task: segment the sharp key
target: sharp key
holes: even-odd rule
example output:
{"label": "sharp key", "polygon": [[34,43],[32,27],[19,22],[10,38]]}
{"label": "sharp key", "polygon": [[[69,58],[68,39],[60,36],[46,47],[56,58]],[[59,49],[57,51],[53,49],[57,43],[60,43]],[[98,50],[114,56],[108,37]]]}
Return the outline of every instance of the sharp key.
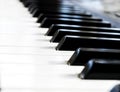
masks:
{"label": "sharp key", "polygon": [[67,35],[63,37],[60,42],[56,48],[58,50],[69,50],[67,51],[71,50],[75,50],[80,47],[81,48],[105,48],[116,49],[120,49],[120,39],[114,38],[106,38],[96,37],[92,37],[78,36],[73,36]]}
{"label": "sharp key", "polygon": [[65,29],[78,30],[92,31],[105,32],[111,32],[120,33],[120,29],[118,28],[113,28],[101,27],[97,27],[83,26],[73,25],[59,24],[54,24],[52,25],[51,26],[47,32],[46,35],[49,36],[53,36],[55,32],[59,29]]}
{"label": "sharp key", "polygon": [[30,6],[29,4],[28,11],[30,11],[34,6],[32,3]]}
{"label": "sharp key", "polygon": [[28,10],[29,12],[34,11],[32,10],[38,7],[33,3],[34,4],[29,5]]}
{"label": "sharp key", "polygon": [[59,18],[45,18],[41,23],[41,27],[45,27],[46,28],[47,27],[48,28],[53,24],[64,24],[75,25],[88,26],[102,27],[111,27],[111,24],[108,22],[104,21],[100,22],[102,21],[98,22],[100,21],[89,21],[81,20],[73,19]]}
{"label": "sharp key", "polygon": [[43,20],[43,19],[47,17],[48,18],[61,18],[74,19],[83,20],[96,21],[102,21],[102,19],[93,17],[89,17],[83,16],[72,15],[60,14],[47,14],[41,13],[43,14],[40,14],[38,18],[37,23],[41,23]]}
{"label": "sharp key", "polygon": [[40,13],[38,8],[34,8],[33,12],[32,13],[33,17],[37,17],[41,14]]}
{"label": "sharp key", "polygon": [[59,30],[55,32],[55,33],[50,41],[53,42],[59,42],[65,35],[69,35],[82,36],[87,36],[96,37],[100,37],[113,38],[120,38],[120,33],[106,32],[101,32],[91,31],[77,30],[63,29],[59,29]]}
{"label": "sharp key", "polygon": [[120,55],[119,57],[120,53],[120,50],[112,49],[106,49],[96,48],[98,49],[92,48],[78,48],[71,57],[68,61],[67,63],[70,65],[85,65],[90,59],[95,58],[110,59],[115,59],[120,60]]}
{"label": "sharp key", "polygon": [[32,7],[29,12],[32,14],[34,14],[37,9],[37,7]]}
{"label": "sharp key", "polygon": [[23,2],[24,7],[28,7],[30,4],[31,3],[27,0]]}
{"label": "sharp key", "polygon": [[83,70],[78,76],[83,79],[99,79],[114,80],[119,80],[120,78],[120,61],[118,60],[111,60],[97,59],[93,59],[91,60],[86,64],[84,69]]}
{"label": "sharp key", "polygon": [[51,9],[43,9],[37,8],[37,11],[33,13],[33,17],[39,17],[39,16],[41,13],[48,14],[48,13],[53,14],[60,14],[73,15],[82,16],[91,17],[93,16],[89,13],[81,11],[77,12],[72,11],[68,11],[64,9],[53,10],[53,8]]}

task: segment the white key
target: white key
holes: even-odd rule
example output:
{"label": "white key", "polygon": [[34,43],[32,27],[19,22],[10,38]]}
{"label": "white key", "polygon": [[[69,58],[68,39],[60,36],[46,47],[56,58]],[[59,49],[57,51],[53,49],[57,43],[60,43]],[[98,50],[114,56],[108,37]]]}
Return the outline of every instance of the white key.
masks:
{"label": "white key", "polygon": [[0,0],[0,53],[0,84],[2,89],[1,92],[108,92],[115,84],[119,83],[119,81],[103,80],[82,80],[77,77],[77,74],[81,72],[84,67],[82,66],[68,66],[66,63],[74,52],[72,51],[56,51],[55,48],[57,44],[51,43],[48,41],[52,38],[50,37],[44,36],[48,29],[44,28],[39,28],[40,24],[35,23],[37,19],[32,17],[28,12],[18,0]]}

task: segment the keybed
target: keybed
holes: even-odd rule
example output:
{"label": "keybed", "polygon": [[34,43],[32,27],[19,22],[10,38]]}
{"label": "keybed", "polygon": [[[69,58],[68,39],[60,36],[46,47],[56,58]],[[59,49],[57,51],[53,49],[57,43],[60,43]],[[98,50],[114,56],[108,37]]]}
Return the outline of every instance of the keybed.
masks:
{"label": "keybed", "polygon": [[48,28],[40,28],[40,23],[36,23],[37,18],[33,18],[31,14],[29,14],[28,9],[23,7],[23,5],[17,0],[10,0],[8,3],[8,0],[1,0],[0,2],[0,6],[2,6],[2,9],[0,15],[0,21],[1,19],[0,26],[0,78],[1,92],[81,92],[109,92],[113,86],[119,83],[119,81],[115,80],[86,80],[78,78],[78,74],[82,71],[84,67],[82,66],[70,66],[66,64],[67,62],[74,52],[75,51],[56,51],[55,48],[58,44],[59,43],[51,43],[49,42],[51,38],[52,37],[45,36],[45,34],[48,30]]}

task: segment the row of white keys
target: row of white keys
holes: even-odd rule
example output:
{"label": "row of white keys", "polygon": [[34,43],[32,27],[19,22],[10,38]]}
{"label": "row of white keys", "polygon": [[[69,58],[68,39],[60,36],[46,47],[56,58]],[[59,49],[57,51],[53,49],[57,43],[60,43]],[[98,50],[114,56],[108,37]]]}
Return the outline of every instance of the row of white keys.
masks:
{"label": "row of white keys", "polygon": [[0,13],[0,20],[3,22],[0,22],[0,72],[0,76],[1,92],[108,92],[115,84],[119,83],[119,81],[99,80],[82,80],[77,77],[77,74],[80,73],[83,68],[84,67],[78,66],[68,66],[66,63],[71,56],[74,52],[70,51],[56,51],[55,48],[57,44],[51,43],[49,41],[51,37],[44,36],[44,35],[47,31],[47,29],[43,28],[39,28],[39,24],[35,23],[36,19],[32,17],[19,1],[15,0],[4,0],[0,0],[0,5],[2,9]]}

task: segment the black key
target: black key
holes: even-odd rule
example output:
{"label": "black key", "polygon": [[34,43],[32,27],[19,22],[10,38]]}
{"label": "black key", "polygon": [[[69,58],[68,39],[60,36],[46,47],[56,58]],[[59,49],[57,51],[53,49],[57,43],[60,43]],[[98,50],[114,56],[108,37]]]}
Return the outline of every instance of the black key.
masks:
{"label": "black key", "polygon": [[31,11],[32,7],[33,9],[35,5],[33,4],[31,4],[30,6],[29,4],[28,11]]}
{"label": "black key", "polygon": [[[29,8],[28,6],[30,13],[34,14],[33,13],[36,8],[38,11],[44,9],[42,10],[48,9],[46,10],[53,8],[51,9],[55,8],[55,10],[59,9],[57,10],[62,9],[72,10],[72,7],[71,9],[72,6],[70,6],[66,5],[66,6],[55,4],[43,4],[45,3],[40,4],[36,3],[31,3],[33,4],[29,5]],[[69,7],[69,8],[68,9],[68,7]]]}
{"label": "black key", "polygon": [[37,9],[37,7],[32,6],[29,10],[29,11],[32,15]]}
{"label": "black key", "polygon": [[120,84],[119,84],[115,86],[114,86],[110,92],[120,92]]}
{"label": "black key", "polygon": [[102,19],[91,17],[80,16],[72,15],[58,14],[40,14],[38,18],[37,23],[41,23],[43,20],[43,19],[47,17],[48,18],[63,18],[74,19],[83,20],[96,21],[102,21]]}
{"label": "black key", "polygon": [[[67,11],[71,11],[71,10],[75,12],[76,11],[80,11],[78,12],[83,11],[85,12],[85,10],[83,9],[77,8],[79,9],[74,9],[74,7],[70,5],[65,5],[57,4],[53,4],[39,3],[33,3],[30,5],[32,5],[38,9],[42,11],[43,10],[49,10],[53,11],[50,9],[58,10],[63,9]],[[30,6],[29,7],[30,9]]]}
{"label": "black key", "polygon": [[67,63],[70,65],[84,65],[90,60],[94,58],[99,59],[109,59],[114,60],[112,59],[120,60],[120,55],[119,57],[120,53],[120,50],[112,49],[104,49],[96,48],[98,49],[92,48],[78,48],[71,57],[68,61]]}
{"label": "black key", "polygon": [[[72,14],[76,12],[68,8],[60,7],[52,7],[50,6],[46,7],[42,7],[38,8],[34,6],[34,9],[35,7],[33,14],[32,12],[33,16],[33,17],[37,17],[42,13],[52,13],[50,14],[56,13],[60,13],[58,12],[62,13],[65,13]],[[79,11],[80,13],[85,13],[85,11]],[[85,15],[86,14],[84,14],[84,15]]]}
{"label": "black key", "polygon": [[[49,9],[50,8],[55,8],[55,9],[59,8],[60,10],[61,6],[63,8],[67,8],[70,10],[71,8],[72,10],[72,6],[66,5],[65,6],[56,4],[48,4],[44,3],[46,4],[42,3],[40,5],[39,1],[38,3],[31,3],[33,4],[29,5],[28,10],[31,12],[29,13],[33,13],[36,8],[38,10],[42,8],[44,9],[45,8]],[[68,7],[69,7],[70,8],[68,8]]]}
{"label": "black key", "polygon": [[49,7],[48,10],[51,6],[51,8],[58,8],[56,9],[60,8],[58,9],[63,8],[67,8],[73,10],[80,11],[81,10],[85,10],[79,7],[80,8],[74,8],[74,6],[69,4],[61,3],[63,4],[59,3],[48,3],[44,2],[46,3],[42,3],[36,2],[38,3],[34,3],[37,7],[41,9],[42,7],[42,9],[45,8]]}
{"label": "black key", "polygon": [[93,31],[107,32],[111,32],[120,33],[120,29],[118,28],[114,28],[100,27],[96,27],[84,26],[72,25],[58,24],[53,24],[49,29],[46,34],[48,36],[53,36],[55,32],[59,29],[66,29],[79,30]]}
{"label": "black key", "polygon": [[28,0],[24,0],[23,4],[26,8],[27,7],[30,5],[30,1]]}
{"label": "black key", "polygon": [[101,22],[97,21],[89,21],[81,20],[73,19],[59,18],[45,18],[41,23],[41,27],[46,27],[44,28],[48,27],[47,28],[51,26],[53,24],[66,24],[75,25],[88,26],[102,27],[111,27],[111,24],[110,23],[105,21],[103,22],[99,21]]}
{"label": "black key", "polygon": [[92,60],[91,60],[86,64],[84,69],[83,70],[78,76],[83,79],[99,79],[114,80],[119,80],[120,78],[120,61],[116,60],[106,60],[98,59],[94,59]]}
{"label": "black key", "polygon": [[23,2],[25,0],[20,0],[18,1]]}
{"label": "black key", "polygon": [[120,39],[114,38],[107,38],[95,37],[91,37],[77,36],[71,36],[67,35],[63,37],[60,42],[56,48],[58,50],[75,50],[80,47],[81,48],[105,48],[116,49],[120,49]]}
{"label": "black key", "polygon": [[50,41],[53,42],[59,42],[65,35],[69,35],[82,36],[88,36],[91,37],[89,36],[94,37],[100,37],[113,38],[120,38],[120,33],[106,32],[102,32],[90,31],[76,30],[60,29],[57,31],[55,32],[57,33],[55,33]]}
{"label": "black key", "polygon": [[34,8],[32,12],[31,10],[31,14],[34,16],[32,17],[37,17],[41,14],[40,13],[38,8]]}
{"label": "black key", "polygon": [[36,9],[33,13],[33,17],[37,17],[41,14],[43,13],[46,14],[46,13],[49,14],[47,13],[54,14],[61,14],[74,15],[83,16],[90,17],[93,16],[89,13],[84,12],[86,11],[80,11],[78,12],[66,10],[63,9],[59,10],[52,9],[50,10],[51,9],[42,10]]}
{"label": "black key", "polygon": [[48,0],[24,0],[23,4],[24,4],[25,7],[30,7],[28,6],[34,3],[37,3],[46,4],[44,3],[49,4],[55,4],[53,5],[58,4],[63,4],[58,0],[51,0],[49,3]]}

